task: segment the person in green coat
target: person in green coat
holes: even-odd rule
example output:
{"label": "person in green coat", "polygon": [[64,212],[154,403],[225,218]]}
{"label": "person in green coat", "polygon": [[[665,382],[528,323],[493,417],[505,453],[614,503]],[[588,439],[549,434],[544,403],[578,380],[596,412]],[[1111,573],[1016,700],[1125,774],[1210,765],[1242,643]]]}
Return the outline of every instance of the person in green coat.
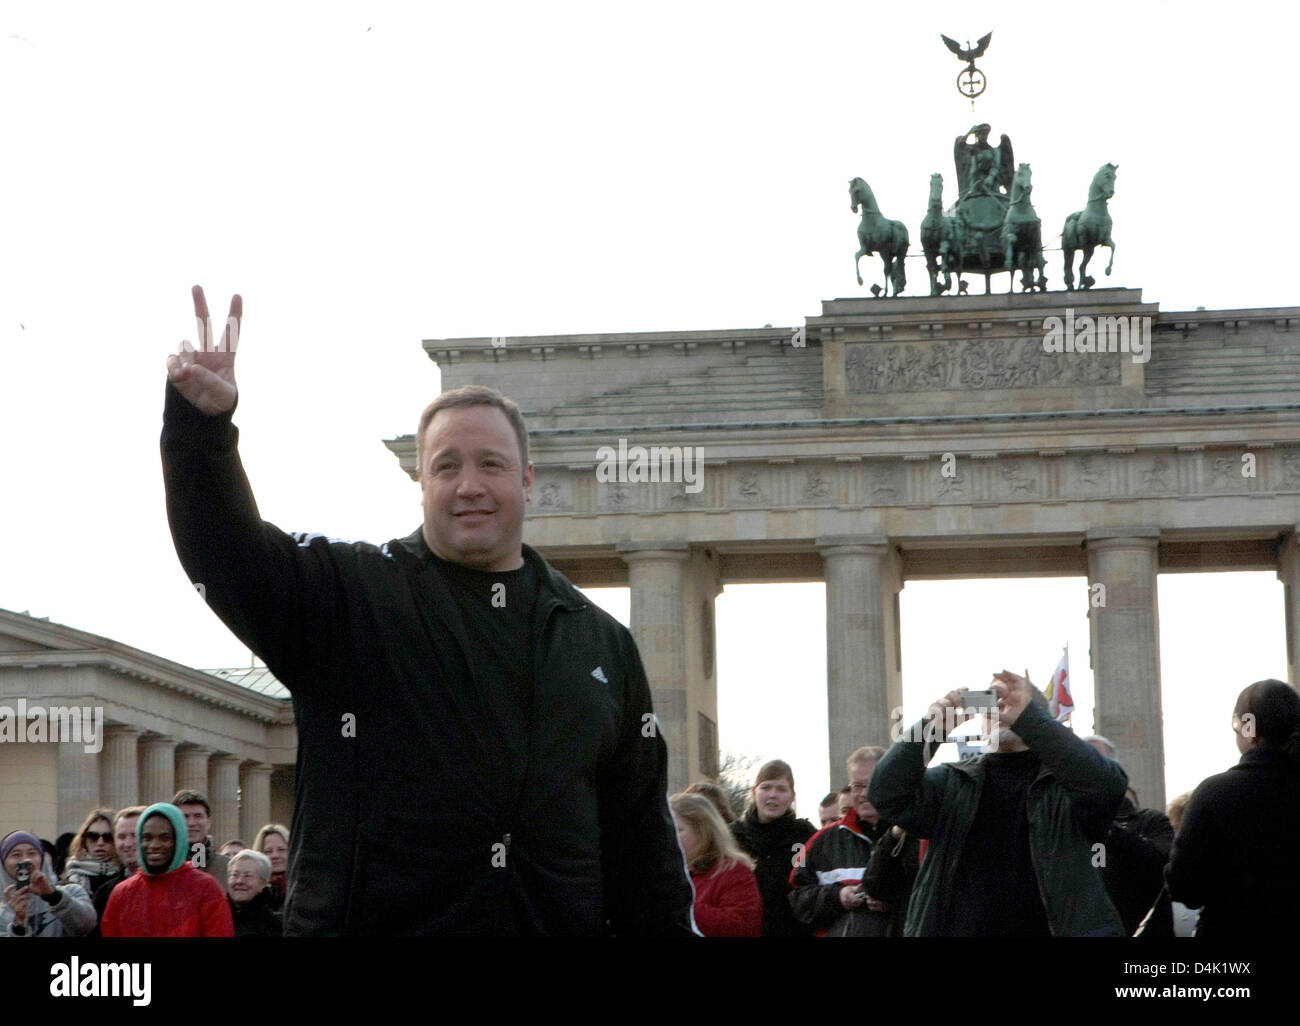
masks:
{"label": "person in green coat", "polygon": [[1117,762],[1105,758],[1048,714],[1045,697],[1025,678],[1005,670],[993,677],[996,711],[988,753],[960,764],[925,765],[956,724],[971,718],[962,708],[964,688],[948,693],[884,755],[870,780],[869,799],[883,818],[930,842],[907,909],[904,936],[1124,936],[1121,919],[1108,898],[1098,867],[1105,862],[1104,836],[1125,794],[1128,778]]}

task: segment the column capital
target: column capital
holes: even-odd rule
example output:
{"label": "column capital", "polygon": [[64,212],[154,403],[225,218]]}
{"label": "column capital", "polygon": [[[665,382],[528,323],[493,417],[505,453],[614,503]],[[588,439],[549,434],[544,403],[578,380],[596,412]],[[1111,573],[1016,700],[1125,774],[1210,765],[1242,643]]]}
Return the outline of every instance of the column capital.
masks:
{"label": "column capital", "polygon": [[237,767],[245,761],[242,757],[228,753],[218,753],[212,755],[209,760],[210,765],[217,764],[225,766],[232,763]]}
{"label": "column capital", "polygon": [[636,561],[655,560],[672,560],[684,562],[690,558],[690,544],[683,541],[646,542],[624,541],[616,543],[616,551],[623,560],[629,564]]}
{"label": "column capital", "polygon": [[171,738],[158,734],[149,734],[141,739],[141,744],[156,749],[167,747],[175,748],[180,743],[177,739]]}
{"label": "column capital", "polygon": [[858,554],[865,555],[882,555],[893,550],[887,535],[847,535],[845,536],[822,536],[815,539],[814,544],[819,554],[825,557],[836,555]]}
{"label": "column capital", "polygon": [[262,773],[269,774],[273,772],[274,768],[273,764],[256,761],[244,760],[241,764],[241,770],[249,774],[256,773]]}
{"label": "column capital", "polygon": [[1085,547],[1089,549],[1104,548],[1155,548],[1159,543],[1161,532],[1159,527],[1104,527],[1100,528],[1088,528],[1085,533]]}
{"label": "column capital", "polygon": [[1280,579],[1284,579],[1290,564],[1300,552],[1300,525],[1295,525],[1284,534],[1279,549],[1279,555],[1277,575]]}
{"label": "column capital", "polygon": [[177,755],[188,757],[193,757],[200,756],[209,758],[214,755],[214,750],[200,745],[182,742],[178,742]]}

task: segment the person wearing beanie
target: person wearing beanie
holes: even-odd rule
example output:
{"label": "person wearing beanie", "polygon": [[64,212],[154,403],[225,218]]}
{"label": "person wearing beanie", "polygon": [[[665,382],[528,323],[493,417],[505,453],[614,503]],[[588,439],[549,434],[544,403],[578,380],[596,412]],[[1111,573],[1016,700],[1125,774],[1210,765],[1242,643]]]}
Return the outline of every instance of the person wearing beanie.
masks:
{"label": "person wearing beanie", "polygon": [[[41,840],[27,831],[15,831],[0,839],[0,886],[3,890],[4,901],[0,903],[0,936],[14,937],[29,936],[49,937],[84,936],[96,926],[96,917],[93,904],[83,888],[75,884],[56,886],[52,860],[45,854]],[[21,871],[28,874],[28,883],[20,888],[16,880]]]}
{"label": "person wearing beanie", "polygon": [[233,923],[223,887],[188,861],[186,818],[177,807],[168,803],[157,803],[145,809],[137,824],[137,845],[140,871],[113,889],[100,925],[104,937],[159,937],[234,936]]}
{"label": "person wearing beanie", "polygon": [[1171,899],[1189,908],[1202,907],[1195,937],[1216,940],[1300,940],[1300,879],[1295,872],[1300,845],[1300,693],[1282,681],[1271,679],[1256,682],[1239,693],[1231,721],[1241,758],[1235,767],[1206,779],[1194,791],[1174,840],[1166,877]]}

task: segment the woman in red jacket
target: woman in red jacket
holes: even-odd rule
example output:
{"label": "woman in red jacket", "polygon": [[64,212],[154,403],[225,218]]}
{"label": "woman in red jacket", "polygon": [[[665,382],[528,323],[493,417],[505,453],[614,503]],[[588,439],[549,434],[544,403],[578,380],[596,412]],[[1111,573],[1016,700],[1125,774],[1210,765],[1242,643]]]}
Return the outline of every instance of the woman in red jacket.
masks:
{"label": "woman in red jacket", "polygon": [[696,794],[677,794],[669,800],[676,823],[679,841],[686,858],[695,891],[694,916],[697,927],[707,937],[759,937],[762,931],[763,906],[750,859],[740,850],[717,810],[707,798]]}

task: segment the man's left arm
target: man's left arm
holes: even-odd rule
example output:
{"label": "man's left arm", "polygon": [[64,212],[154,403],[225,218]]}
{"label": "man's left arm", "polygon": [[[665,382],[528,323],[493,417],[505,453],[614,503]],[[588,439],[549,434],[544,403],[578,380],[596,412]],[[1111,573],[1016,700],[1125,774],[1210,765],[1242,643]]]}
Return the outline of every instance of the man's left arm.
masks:
{"label": "man's left arm", "polygon": [[625,690],[619,748],[602,768],[599,789],[602,871],[605,883],[606,911],[617,936],[695,935],[692,911],[694,895],[667,801],[668,752],[653,710],[645,671],[630,632],[621,631]]}
{"label": "man's left arm", "polygon": [[1128,783],[1127,775],[1118,762],[1106,758],[1036,704],[1029,702],[1011,726],[1069,793],[1086,834],[1091,838],[1100,839],[1104,837],[1122,802]]}
{"label": "man's left arm", "polygon": [[1168,863],[1174,837],[1172,825],[1167,816],[1157,810],[1139,809],[1136,815],[1125,821],[1115,820],[1106,837],[1135,868],[1153,875],[1159,883],[1164,866]]}

